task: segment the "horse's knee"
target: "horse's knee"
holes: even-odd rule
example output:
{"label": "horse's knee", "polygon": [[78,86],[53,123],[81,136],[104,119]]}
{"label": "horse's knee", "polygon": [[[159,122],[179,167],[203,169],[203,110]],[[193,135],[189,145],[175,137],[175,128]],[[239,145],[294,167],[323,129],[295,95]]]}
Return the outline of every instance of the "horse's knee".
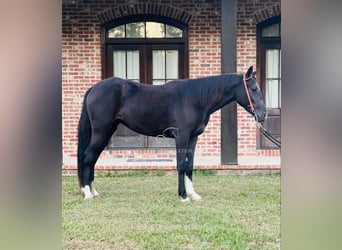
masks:
{"label": "horse's knee", "polygon": [[178,171],[179,172],[183,174],[186,173],[187,169],[187,162],[186,158],[181,160],[180,160],[177,165]]}

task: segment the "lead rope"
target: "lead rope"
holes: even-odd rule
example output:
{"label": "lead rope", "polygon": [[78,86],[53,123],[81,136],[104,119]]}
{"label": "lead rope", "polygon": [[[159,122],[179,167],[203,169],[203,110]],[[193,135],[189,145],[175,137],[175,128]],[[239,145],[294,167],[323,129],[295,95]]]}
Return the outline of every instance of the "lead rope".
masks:
{"label": "lead rope", "polygon": [[281,148],[281,142],[269,134],[266,128],[264,128],[261,124],[257,122],[258,123],[256,123],[262,134],[273,143],[280,148]]}

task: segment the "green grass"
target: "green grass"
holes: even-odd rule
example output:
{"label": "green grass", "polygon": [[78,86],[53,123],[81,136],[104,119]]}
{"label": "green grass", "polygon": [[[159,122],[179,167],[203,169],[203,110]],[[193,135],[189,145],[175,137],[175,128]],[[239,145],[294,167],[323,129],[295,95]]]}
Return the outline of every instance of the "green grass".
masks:
{"label": "green grass", "polygon": [[153,175],[146,173],[97,176],[95,180],[96,187],[102,196],[93,200],[84,201],[80,194],[76,177],[63,177],[62,210],[62,223],[63,249],[230,249],[280,249],[280,175],[240,175],[218,176],[201,172],[194,175],[194,185],[196,192],[202,196],[203,201],[199,202],[181,203],[177,195],[177,176],[159,176],[160,172]]}

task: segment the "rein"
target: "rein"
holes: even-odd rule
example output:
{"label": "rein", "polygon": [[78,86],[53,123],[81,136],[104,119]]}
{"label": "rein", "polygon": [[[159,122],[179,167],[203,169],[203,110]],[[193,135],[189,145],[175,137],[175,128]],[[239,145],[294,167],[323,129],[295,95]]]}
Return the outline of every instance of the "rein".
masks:
{"label": "rein", "polygon": [[[261,133],[268,139],[278,147],[281,148],[281,142],[269,134],[266,128],[264,128],[260,122],[256,122],[257,125],[260,130]],[[247,85],[247,80],[251,79],[253,77],[251,76],[247,78],[245,74],[243,74],[243,81],[246,93],[248,98],[249,104],[251,111],[255,117],[257,121],[257,115],[256,115],[254,106],[251,100]]]}

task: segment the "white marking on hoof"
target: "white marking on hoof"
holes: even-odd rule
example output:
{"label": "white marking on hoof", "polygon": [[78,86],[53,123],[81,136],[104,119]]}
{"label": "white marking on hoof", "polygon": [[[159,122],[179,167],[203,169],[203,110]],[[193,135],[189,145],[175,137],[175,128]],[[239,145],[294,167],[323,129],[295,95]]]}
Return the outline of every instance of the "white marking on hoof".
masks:
{"label": "white marking on hoof", "polygon": [[194,194],[189,195],[192,200],[197,201],[201,201],[202,200],[201,196],[200,196],[196,193],[192,193]]}
{"label": "white marking on hoof", "polygon": [[184,175],[186,176],[184,178],[186,191],[190,199],[197,201],[201,200],[202,199],[201,196],[198,195],[194,190],[192,181],[190,180],[188,176]]}
{"label": "white marking on hoof", "polygon": [[181,199],[182,204],[183,203],[190,202],[190,201],[189,197],[188,197],[184,199],[182,197]]}
{"label": "white marking on hoof", "polygon": [[84,186],[86,187],[81,188],[81,190],[84,195],[84,200],[91,199],[93,198],[93,194],[91,193],[89,185]]}
{"label": "white marking on hoof", "polygon": [[91,192],[94,197],[100,196],[99,195],[99,194],[96,190],[93,184],[93,181],[91,184]]}
{"label": "white marking on hoof", "polygon": [[94,187],[93,189],[92,187],[92,193],[94,197],[100,196],[99,195],[99,194]]}

